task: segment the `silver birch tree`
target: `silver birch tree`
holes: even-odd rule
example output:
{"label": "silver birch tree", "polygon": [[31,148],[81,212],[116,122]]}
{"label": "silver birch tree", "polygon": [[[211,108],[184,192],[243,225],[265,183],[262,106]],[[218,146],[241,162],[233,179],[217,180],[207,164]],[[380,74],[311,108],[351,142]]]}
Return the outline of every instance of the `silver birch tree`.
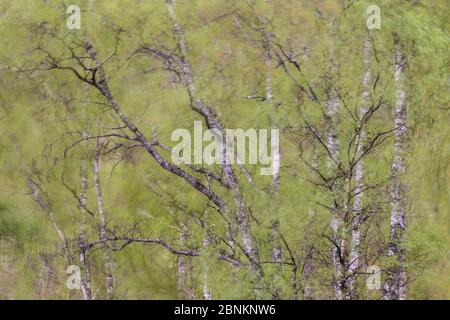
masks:
{"label": "silver birch tree", "polygon": [[394,135],[395,139],[394,143],[393,160],[391,170],[393,181],[390,193],[391,199],[390,230],[390,239],[388,255],[394,260],[394,266],[390,271],[384,287],[387,299],[398,300],[402,300],[406,299],[406,284],[407,280],[406,265],[406,249],[405,244],[407,223],[406,225],[407,211],[407,185],[404,176],[406,172],[406,163],[405,156],[407,148],[407,97],[405,85],[405,79],[406,57],[403,51],[398,34],[394,34],[394,51],[393,55],[395,90],[396,99],[395,108],[395,126],[396,130]]}

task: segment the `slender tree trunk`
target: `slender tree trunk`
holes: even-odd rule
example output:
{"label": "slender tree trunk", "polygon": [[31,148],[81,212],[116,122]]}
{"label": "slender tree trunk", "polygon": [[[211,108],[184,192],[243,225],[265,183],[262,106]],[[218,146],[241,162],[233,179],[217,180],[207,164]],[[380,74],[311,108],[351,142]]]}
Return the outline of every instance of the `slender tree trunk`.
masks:
{"label": "slender tree trunk", "polygon": [[[339,247],[341,243],[340,234],[342,226],[342,222],[340,218],[340,206],[339,201],[336,201],[342,191],[339,187],[340,183],[339,178],[337,178],[333,187],[333,200],[331,214],[332,216],[330,224],[332,234],[331,239],[333,243],[332,252],[332,259],[334,271],[334,284],[333,282],[335,300],[341,300],[343,297],[341,282],[342,274],[343,272],[340,259],[340,252]],[[338,162],[340,142],[337,133],[337,114],[340,102],[331,88],[328,94],[326,115],[327,121],[327,147],[329,151],[328,170],[331,177],[336,176],[335,168],[337,160]]]}
{"label": "slender tree trunk", "polygon": [[184,297],[185,295],[186,286],[187,278],[187,274],[186,259],[184,256],[180,255],[178,258],[177,268],[178,274],[178,289],[179,291],[181,296]]}
{"label": "slender tree trunk", "polygon": [[[204,104],[197,94],[196,88],[193,79],[193,75],[190,64],[187,59],[187,45],[184,34],[183,28],[178,24],[175,9],[175,0],[166,0],[169,17],[173,26],[174,34],[180,53],[180,58],[183,77],[191,102],[193,110],[203,116],[209,128],[218,130],[222,135],[223,141],[227,141],[223,127],[214,111],[208,105]],[[260,263],[259,253],[252,235],[251,230],[248,210],[245,206],[243,197],[239,189],[238,182],[230,164],[225,161],[222,165],[223,171],[230,187],[231,193],[236,209],[236,219],[237,229],[241,237],[243,250],[250,262],[251,267],[256,273],[258,278],[262,278],[263,272]],[[224,145],[225,152],[224,153],[226,160],[228,153],[228,147],[226,142]]]}
{"label": "slender tree trunk", "polygon": [[273,105],[274,100],[272,82],[272,76],[271,72],[272,68],[271,57],[271,34],[263,27],[262,35],[263,47],[263,56],[265,68],[265,97],[267,102],[271,105]]}
{"label": "slender tree trunk", "polygon": [[[80,164],[80,215],[79,244],[79,258],[81,266],[82,274],[82,279],[81,284],[83,296],[84,300],[92,300],[90,265],[88,260],[87,249],[87,235],[86,216],[87,214],[84,208],[86,208],[87,204],[87,191],[88,187],[87,166],[87,151],[86,140],[83,143],[82,158]],[[87,139],[88,135],[86,129],[84,129],[82,134],[84,139]]]}
{"label": "slender tree trunk", "polygon": [[[97,138],[96,145],[96,149],[94,155],[94,164],[93,169],[95,189],[97,197],[99,218],[99,241],[104,241],[107,239],[106,220],[103,195],[101,186],[100,175],[100,148],[101,148],[99,140]],[[104,272],[106,276],[106,287],[107,299],[113,299],[114,280],[114,276],[112,270],[112,261],[109,248],[105,242],[103,242],[102,249],[103,252]]]}
{"label": "slender tree trunk", "polygon": [[395,137],[392,168],[393,185],[391,191],[390,241],[388,255],[395,260],[395,264],[389,274],[384,288],[387,299],[398,300],[402,300],[406,299],[406,283],[407,279],[406,266],[406,249],[405,245],[406,237],[407,186],[404,176],[406,169],[405,155],[407,147],[407,99],[404,82],[404,73],[406,66],[406,59],[401,47],[398,35],[394,35],[394,71],[396,96],[395,119]]}
{"label": "slender tree trunk", "polygon": [[[267,26],[269,22],[268,9],[267,7],[271,4],[271,1],[267,0],[264,1],[265,9],[266,13],[260,22],[262,23],[261,32],[263,48],[264,71],[265,79],[265,98],[268,103],[270,107],[270,112],[276,112],[274,105],[274,97],[272,79],[272,53],[271,55],[272,47],[272,34],[267,30]],[[273,160],[279,163],[273,163],[273,168],[277,168],[275,172],[273,172],[272,182],[272,186],[275,192],[278,192],[280,187],[280,172],[279,157]],[[271,139],[272,149],[270,150],[275,150],[279,147],[273,145],[278,142]],[[269,121],[272,127],[274,126],[273,119],[270,118]]]}
{"label": "slender tree trunk", "polygon": [[[189,299],[193,298],[193,294],[192,289],[190,285],[190,273],[191,269],[187,257],[183,255],[179,255],[177,263],[178,279],[178,290],[181,297]],[[187,231],[182,223],[180,226],[180,235],[179,239],[183,246],[186,244],[187,236]]]}
{"label": "slender tree trunk", "polygon": [[[208,260],[204,258],[202,258],[202,262],[203,284],[203,299],[206,300],[210,300],[212,299],[212,295],[211,290],[209,286],[209,274],[210,272]],[[205,234],[203,242],[203,250],[205,253],[205,257],[209,258],[209,254],[208,250],[211,243],[211,236],[209,232],[206,227],[208,220],[207,212],[205,212],[203,217],[201,220],[201,225],[205,232]]]}
{"label": "slender tree trunk", "polygon": [[[274,243],[271,255],[271,261],[276,264],[274,279],[274,291],[273,298],[281,298],[281,289],[278,283],[281,279],[282,267],[282,247],[280,242],[279,229],[279,221],[280,199],[279,195],[280,183],[280,160],[279,156],[274,156],[272,165],[275,170],[272,173],[272,190],[275,197],[274,201],[271,201],[271,209],[274,217],[271,222],[269,241]],[[261,35],[263,47],[264,74],[265,80],[265,98],[270,108],[269,113],[273,113],[277,111],[274,104],[274,99],[272,75],[272,34],[266,29],[269,21],[268,7],[272,1],[266,0],[264,2],[265,9],[265,13],[262,18],[259,18],[261,25]],[[279,150],[279,141],[271,138],[271,150]],[[272,116],[269,116],[269,123],[272,129],[277,129]]]}
{"label": "slender tree trunk", "polygon": [[342,175],[339,158],[340,150],[340,140],[338,134],[339,114],[340,102],[337,93],[332,89],[328,91],[327,106],[327,146],[329,153],[328,169],[330,178],[332,179],[332,190],[331,219],[330,223],[332,246],[332,262],[334,270],[334,277],[333,286],[335,299],[341,300],[346,298],[348,289],[347,278],[348,267],[347,260],[348,235],[350,231],[347,215],[349,208],[348,200],[349,188],[348,182]]}
{"label": "slender tree trunk", "polygon": [[[209,266],[206,260],[203,263],[203,278],[204,276],[203,283],[203,299],[206,300],[211,300],[212,298],[211,290],[210,289],[208,283]],[[210,239],[208,234],[206,234],[203,243],[204,248],[206,249],[209,247],[210,243]]]}
{"label": "slender tree trunk", "polygon": [[[280,283],[282,279],[281,275],[283,271],[283,263],[282,265],[283,260],[281,243],[280,238],[279,223],[278,219],[274,219],[271,223],[269,238],[269,242],[274,244],[272,248],[271,257],[271,262],[274,263],[274,274],[272,278],[272,282],[271,286],[273,290],[272,291],[272,299],[282,299],[282,287]],[[273,214],[278,214],[278,210],[277,212]],[[279,206],[277,205],[277,211]]]}
{"label": "slender tree trunk", "polygon": [[[302,293],[302,300],[308,300],[312,299],[314,291],[312,286],[310,277],[311,277],[313,270],[312,259],[313,261],[314,255],[313,250],[308,250],[308,251],[305,257],[305,261],[303,267],[302,282],[303,280]],[[312,178],[316,177],[316,171],[319,167],[319,153],[316,144],[313,144],[311,166],[313,170]],[[308,209],[308,213],[311,219],[316,216],[316,210],[314,206],[310,205]],[[308,243],[307,233],[305,233],[305,243]],[[313,197],[316,193],[314,190]]]}
{"label": "slender tree trunk", "polygon": [[[360,159],[355,167],[355,194],[353,208],[352,223],[351,248],[349,266],[350,277],[349,280],[349,290],[350,296],[347,298],[355,298],[359,295],[354,285],[355,279],[355,273],[359,267],[360,261],[359,251],[360,241],[360,227],[363,204],[363,187],[364,165],[363,159]],[[362,101],[359,110],[359,119],[361,122],[368,109],[370,97],[369,87],[371,75],[370,64],[370,59],[371,43],[368,35],[365,40],[363,49],[364,53],[364,68]],[[363,151],[363,147],[366,139],[365,127],[361,126],[361,130],[358,135],[357,139],[358,143],[356,153],[356,157],[358,160]]]}
{"label": "slender tree trunk", "polygon": [[[271,228],[269,238],[275,244],[272,250],[272,255],[271,259],[273,263],[278,263],[274,280],[275,282],[279,282],[281,278],[282,266],[282,249],[278,234],[279,230],[279,223],[278,219],[280,203],[279,205],[280,174],[279,167],[280,169],[279,157],[274,157],[274,162],[272,166],[277,169],[272,173],[272,188],[275,198],[273,202],[271,202],[272,206],[272,211],[275,217],[271,223]],[[263,27],[262,35],[263,43],[263,54],[265,69],[265,97],[270,107],[269,112],[276,112],[274,105],[274,99],[272,83],[272,77],[271,72],[272,72],[271,49],[271,34]],[[271,151],[280,149],[276,140],[271,138]],[[275,283],[276,297],[280,298],[280,287]],[[276,129],[272,117],[269,117],[270,127]]]}
{"label": "slender tree trunk", "polygon": [[313,296],[313,288],[311,284],[310,278],[313,271],[312,262],[313,257],[313,253],[309,252],[305,257],[306,260],[304,264],[302,278],[303,276],[304,285],[302,289],[302,300],[311,300]]}
{"label": "slender tree trunk", "polygon": [[47,215],[48,219],[52,225],[56,233],[60,239],[63,245],[63,249],[64,255],[68,263],[72,265],[72,259],[69,250],[69,244],[66,236],[63,230],[58,224],[55,219],[53,211],[49,202],[44,199],[41,195],[38,185],[30,178],[28,178],[28,185],[32,193],[33,200],[38,203],[42,210],[44,210]]}

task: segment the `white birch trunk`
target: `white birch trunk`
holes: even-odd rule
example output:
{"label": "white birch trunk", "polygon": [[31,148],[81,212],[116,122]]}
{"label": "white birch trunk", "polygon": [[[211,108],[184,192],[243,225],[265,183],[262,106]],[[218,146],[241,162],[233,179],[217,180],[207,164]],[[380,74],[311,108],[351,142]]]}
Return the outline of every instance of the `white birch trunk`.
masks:
{"label": "white birch trunk", "polygon": [[[206,300],[211,300],[212,296],[211,291],[208,284],[208,280],[209,268],[207,261],[203,261],[203,278],[204,276],[203,283],[203,299]],[[208,235],[209,234],[206,234],[203,243],[203,245],[205,249],[209,247],[210,243],[210,239]]]}
{"label": "white birch trunk", "polygon": [[[337,96],[330,91],[328,96],[327,105],[327,147],[330,153],[329,157],[333,158],[328,160],[328,169],[330,176],[334,175],[335,161],[338,161],[340,142],[337,133],[337,123],[336,119],[339,106],[339,101]],[[340,300],[343,298],[343,294],[341,286],[342,270],[340,259],[339,251],[336,245],[340,245],[341,241],[339,236],[342,224],[339,214],[339,210],[333,202],[332,206],[331,215],[332,215],[330,225],[332,233],[331,238],[333,242],[332,253],[332,259],[334,270],[334,283],[333,283],[335,299]],[[341,192],[338,190],[333,190],[333,198],[335,197],[337,192]]]}
{"label": "white birch trunk", "polygon": [[283,267],[282,262],[283,261],[282,254],[282,250],[280,241],[279,228],[279,224],[278,220],[274,220],[271,227],[269,237],[270,242],[274,243],[271,254],[271,262],[275,265],[272,284],[273,288],[272,299],[282,299],[282,288],[280,282],[282,279],[281,275],[283,271]]}
{"label": "white birch trunk", "polygon": [[[360,261],[359,251],[360,241],[360,227],[363,204],[363,195],[362,190],[363,186],[364,166],[363,159],[360,159],[355,167],[355,194],[353,207],[352,224],[351,247],[349,266],[350,277],[349,280],[349,298],[357,297],[358,294],[354,285],[355,279],[354,273],[356,272],[359,267]],[[370,97],[369,87],[371,78],[370,61],[371,42],[368,35],[365,40],[363,49],[364,53],[364,68],[365,68],[362,85],[363,89],[361,104],[359,110],[359,120],[361,121],[368,110]],[[361,131],[357,139],[358,142],[355,159],[359,159],[363,151],[363,147],[366,139],[365,127],[361,127]]]}
{"label": "white birch trunk", "polygon": [[69,250],[68,240],[64,232],[55,220],[54,213],[52,209],[50,204],[41,196],[39,188],[34,181],[29,177],[27,183],[32,193],[32,196],[35,202],[37,202],[41,208],[46,212],[48,218],[54,229],[61,241],[63,245],[63,249],[64,255],[68,263],[72,264],[71,256]]}
{"label": "white birch trunk", "polygon": [[[278,231],[279,225],[278,217],[279,213],[279,200],[280,178],[280,159],[277,155],[273,160],[272,168],[274,168],[272,175],[272,189],[276,198],[271,204],[273,213],[275,218],[272,222],[269,239],[276,244],[272,247],[271,261],[277,264],[276,272],[274,278],[276,294],[280,291],[277,284],[281,280],[282,264],[282,248],[279,239]],[[272,34],[267,30],[265,25],[268,20],[267,7],[272,1],[266,0],[264,2],[266,15],[260,21],[263,25],[261,33],[263,46],[263,54],[265,83],[265,98],[270,108],[269,113],[276,112],[274,105],[274,98],[272,80],[272,59],[271,55],[272,45]],[[272,152],[279,149],[278,141],[271,139],[271,148]],[[272,129],[277,129],[274,125],[272,117],[269,117],[270,125]]]}
{"label": "white birch trunk", "polygon": [[398,300],[402,300],[406,299],[406,285],[407,277],[405,265],[406,261],[406,250],[405,246],[406,234],[407,186],[403,176],[406,171],[405,155],[406,151],[407,128],[406,124],[407,120],[407,99],[404,82],[404,73],[406,65],[406,58],[401,48],[397,34],[395,35],[394,62],[394,73],[396,97],[395,118],[395,137],[393,159],[391,171],[393,179],[393,183],[391,191],[390,242],[388,255],[395,260],[395,265],[393,269],[390,273],[384,287],[387,299]]}
{"label": "white birch trunk", "polygon": [[311,255],[306,256],[305,259],[307,259],[304,264],[303,277],[304,285],[302,291],[302,299],[305,300],[311,300],[313,296],[313,288],[310,282],[310,278],[313,270],[311,262],[312,258],[312,252]]}
{"label": "white birch trunk", "polygon": [[[208,123],[209,126],[220,131],[223,136],[223,141],[227,141],[224,133],[224,129],[217,116],[211,108],[203,103],[199,98],[194,83],[192,70],[187,58],[187,45],[182,27],[178,24],[175,9],[175,0],[166,0],[168,10],[168,14],[174,29],[174,33],[177,44],[180,51],[182,72],[188,93],[192,102],[192,108],[203,116]],[[254,241],[250,226],[249,213],[244,204],[243,198],[238,186],[236,178],[230,164],[224,162],[222,166],[224,173],[231,188],[231,195],[236,208],[236,217],[237,229],[241,238],[243,251],[249,260],[252,268],[260,278],[262,275],[262,270],[259,263],[259,253]],[[225,142],[225,160],[229,152]]]}
{"label": "white birch trunk", "polygon": [[[107,239],[106,220],[103,195],[101,186],[100,175],[100,147],[98,139],[96,143],[96,148],[94,158],[94,164],[93,169],[95,189],[97,197],[99,218],[99,240],[103,241]],[[105,242],[103,242],[102,248],[103,254],[104,270],[106,277],[105,281],[106,283],[106,287],[107,299],[113,299],[114,277],[112,270],[112,261],[110,251]]]}
{"label": "white birch trunk", "polygon": [[[188,260],[186,256],[182,255],[178,255],[177,267],[178,275],[178,290],[181,297],[189,299],[190,298],[194,298],[191,286],[190,285],[190,277],[191,267]],[[185,246],[187,238],[187,234],[186,227],[182,224],[180,224],[180,231],[179,240],[183,247]]]}
{"label": "white birch trunk", "polygon": [[[186,295],[185,294],[187,278],[187,272],[186,259],[183,255],[179,255],[178,258],[177,268],[178,272],[178,288],[181,295],[182,296]],[[183,230],[180,235],[180,240],[184,245],[185,240],[185,236]]]}
{"label": "white birch trunk", "polygon": [[[271,109],[269,112],[273,112],[276,111],[274,107],[274,99],[272,79],[272,56],[271,58],[272,37],[271,33],[267,31],[265,26],[263,26],[262,29],[263,56],[264,63],[265,85],[265,97]],[[280,187],[280,160],[277,156],[274,160],[273,167],[277,170],[274,170],[272,178],[272,186],[275,192],[278,192]],[[271,150],[277,150],[279,146],[275,145],[278,142],[271,140],[272,147]],[[271,1],[265,0],[264,3],[266,13],[268,10],[267,6],[271,4]],[[266,24],[269,19],[267,13],[263,18],[262,24]],[[272,122],[271,118],[269,122]],[[273,123],[270,124],[273,126]]]}
{"label": "white birch trunk", "polygon": [[[80,217],[79,240],[79,258],[81,266],[82,273],[82,277],[81,286],[84,300],[92,300],[91,279],[90,268],[86,250],[87,238],[86,214],[85,209],[87,205],[87,190],[88,186],[87,169],[87,151],[86,140],[84,140],[82,144],[82,158],[80,164]],[[88,135],[86,129],[83,129],[82,135],[83,139],[87,139]]]}

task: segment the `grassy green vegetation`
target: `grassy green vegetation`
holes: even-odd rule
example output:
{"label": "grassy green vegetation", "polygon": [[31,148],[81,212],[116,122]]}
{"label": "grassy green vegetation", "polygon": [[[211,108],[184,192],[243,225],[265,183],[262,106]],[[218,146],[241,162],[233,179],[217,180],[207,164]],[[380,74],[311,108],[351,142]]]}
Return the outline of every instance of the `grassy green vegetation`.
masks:
{"label": "grassy green vegetation", "polygon": [[[394,34],[398,36],[408,64],[404,75],[408,109],[405,183],[407,187],[407,230],[403,245],[407,251],[407,299],[450,299],[450,147],[449,2],[445,0],[413,1],[220,0],[178,0],[175,5],[177,19],[188,47],[184,57],[164,0],[112,0],[46,1],[0,0],[0,278],[0,299],[83,299],[82,290],[67,290],[68,265],[80,265],[83,279],[86,273],[79,260],[82,229],[87,243],[98,243],[87,251],[93,299],[204,299],[206,284],[213,299],[279,298],[284,299],[332,299],[336,271],[333,267],[330,222],[333,203],[351,209],[354,199],[348,197],[346,186],[356,187],[346,166],[352,160],[347,148],[358,133],[358,115],[363,88],[365,38],[370,40],[370,106],[382,103],[363,128],[368,140],[376,142],[364,158],[364,220],[361,224],[360,265],[354,278],[355,299],[382,299],[387,272],[395,263],[388,253],[391,204],[390,196],[396,96],[393,64]],[[97,64],[84,46],[88,42],[95,48],[111,92],[123,112],[150,142],[156,139],[163,145],[174,147],[169,137],[177,127],[192,130],[194,121],[206,120],[193,108],[181,60],[189,61],[197,96],[215,111],[225,128],[268,128],[272,126],[280,129],[281,168],[279,192],[272,189],[272,177],[259,175],[260,165],[244,165],[253,179],[250,183],[241,167],[233,167],[263,274],[260,278],[244,250],[239,230],[234,241],[229,241],[229,224],[237,229],[235,194],[204,174],[180,166],[230,205],[228,216],[183,179],[160,166],[137,140],[124,139],[133,135],[97,88],[78,79],[73,70],[90,77]],[[341,151],[336,159],[344,166],[330,169],[329,155],[311,128],[325,141],[329,126],[325,107],[330,89],[339,93],[340,106],[334,118]],[[103,147],[100,157],[100,184],[103,195],[107,237],[116,239],[99,244],[101,223],[93,169],[96,143]],[[366,30],[366,7],[375,2],[381,9],[381,30]],[[194,256],[175,254],[159,243],[128,242],[120,238],[161,238],[176,249],[196,251]],[[81,30],[68,30],[66,8],[73,3],[81,8]],[[366,268],[377,264],[381,270],[381,289],[368,290]],[[108,271],[114,275],[113,295],[108,296],[105,278]],[[82,162],[86,165],[88,186],[85,191],[80,183]],[[320,184],[319,171],[336,183],[330,188]],[[225,180],[220,164],[204,167]],[[283,264],[274,262],[273,249],[280,246]],[[237,260],[240,266],[217,258],[220,253]],[[158,146],[161,155],[170,162],[170,151]],[[160,50],[166,57],[145,50],[145,46]],[[342,239],[350,240],[350,230],[342,230]],[[267,84],[273,92],[273,101],[267,100]],[[105,268],[105,251],[110,255],[110,268]],[[349,259],[349,242],[341,254]],[[87,206],[81,205],[83,192],[87,198]],[[95,71],[94,80],[100,82],[100,71]],[[65,234],[66,244],[59,235],[57,228]],[[264,34],[270,35],[267,47],[264,43]],[[32,180],[38,192],[29,187]],[[82,140],[83,132],[91,138]]]}

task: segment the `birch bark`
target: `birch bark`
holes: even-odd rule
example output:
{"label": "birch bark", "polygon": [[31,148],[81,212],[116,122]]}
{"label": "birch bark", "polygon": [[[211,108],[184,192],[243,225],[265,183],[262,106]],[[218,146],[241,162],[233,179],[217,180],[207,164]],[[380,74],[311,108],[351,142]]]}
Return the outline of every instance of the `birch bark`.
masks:
{"label": "birch bark", "polygon": [[[363,204],[363,187],[364,165],[363,159],[360,159],[355,166],[355,194],[353,206],[351,243],[351,248],[349,266],[349,271],[350,275],[349,280],[349,298],[354,298],[358,296],[358,293],[354,285],[355,281],[355,273],[359,267],[360,261],[359,251],[360,241],[360,227]],[[371,77],[370,60],[371,43],[369,37],[367,36],[364,41],[363,51],[364,57],[364,67],[365,69],[362,84],[363,91],[359,111],[359,121],[361,122],[368,110],[370,97],[369,86]],[[362,154],[364,145],[366,138],[366,134],[364,126],[361,126],[361,130],[358,135],[357,140],[356,159],[359,159]]]}
{"label": "birch bark", "polygon": [[[265,13],[260,22],[262,25],[261,30],[263,49],[264,72],[265,78],[265,97],[270,107],[270,112],[276,112],[274,105],[274,95],[273,91],[272,70],[273,69],[272,62],[272,34],[266,29],[269,24],[269,10],[268,6],[270,6],[272,1],[270,0],[264,0]],[[272,180],[272,186],[275,192],[278,192],[280,187],[280,160],[277,156],[274,160],[273,166],[274,170]],[[271,150],[277,150],[279,146],[273,145],[277,142],[272,140],[271,141],[272,146]],[[273,119],[270,118],[269,121],[271,126],[275,129]]]}
{"label": "birch bark", "polygon": [[[187,294],[189,291],[188,284],[187,286],[188,280],[188,271],[187,260],[185,256],[179,254],[177,263],[178,279],[178,288],[179,292],[182,297],[188,296]],[[180,232],[180,242],[184,245],[186,242],[186,237],[185,230],[182,229]]]}
{"label": "birch bark", "polygon": [[[209,266],[207,262],[205,260],[203,263],[203,278],[204,276],[203,283],[203,299],[206,300],[211,300],[212,298],[211,290],[210,289],[208,283]],[[204,248],[206,249],[209,247],[210,243],[210,238],[208,234],[206,234],[203,243]]]}
{"label": "birch bark", "polygon": [[99,220],[99,240],[103,242],[102,247],[103,255],[104,271],[106,278],[106,287],[107,299],[113,299],[114,277],[112,270],[112,260],[110,250],[107,245],[105,240],[107,239],[106,220],[104,205],[104,201],[100,177],[100,150],[101,148],[100,143],[98,138],[96,144],[96,149],[94,155],[94,167],[93,165],[94,182],[97,199],[98,206]]}
{"label": "birch bark", "polygon": [[393,157],[391,172],[393,178],[393,182],[390,194],[391,198],[390,233],[389,256],[395,259],[395,264],[389,275],[384,287],[387,299],[396,300],[402,300],[406,299],[406,286],[407,276],[405,262],[406,264],[406,251],[405,244],[407,223],[406,225],[407,203],[407,186],[404,176],[406,172],[406,166],[405,157],[407,146],[407,97],[404,82],[404,74],[406,66],[406,57],[402,51],[398,35],[394,35],[394,52],[393,56],[394,64],[394,74],[396,98],[395,117],[395,137]]}
{"label": "birch bark", "polygon": [[63,249],[64,255],[67,260],[67,262],[71,264],[72,262],[71,256],[69,250],[69,243],[67,238],[62,228],[58,224],[55,219],[53,211],[49,202],[45,200],[41,195],[38,185],[29,177],[27,182],[32,194],[34,201],[38,203],[41,208],[45,211],[49,220],[58,236],[63,244]]}
{"label": "birch bark", "polygon": [[87,191],[88,187],[87,166],[87,143],[86,143],[88,135],[86,128],[83,128],[82,137],[84,140],[82,144],[82,157],[80,163],[80,215],[79,238],[79,258],[82,272],[81,287],[84,300],[90,300],[92,299],[90,266],[88,261],[87,248],[88,243],[87,238],[86,214],[85,209],[87,205]]}
{"label": "birch bark", "polygon": [[[279,221],[280,199],[279,195],[280,185],[280,156],[276,156],[272,158],[273,162],[272,166],[274,169],[272,173],[272,189],[275,199],[271,203],[271,210],[274,217],[271,223],[269,238],[270,242],[274,243],[271,255],[271,261],[276,264],[274,279],[274,292],[275,298],[280,298],[281,293],[281,289],[278,283],[281,279],[282,267],[282,255],[283,257],[282,247],[279,238]],[[272,79],[272,33],[268,30],[269,18],[269,10],[268,6],[271,4],[271,0],[264,0],[264,13],[263,17],[258,19],[261,25],[261,35],[263,47],[264,74],[265,80],[265,98],[270,108],[269,113],[276,113],[276,108],[274,104],[274,97]],[[278,141],[271,139],[271,148],[272,152],[279,149]],[[269,116],[269,123],[272,129],[277,129],[272,116]]]}
{"label": "birch bark", "polygon": [[[208,105],[204,104],[198,96],[194,82],[192,70],[187,58],[188,50],[183,28],[178,23],[175,8],[175,0],[166,0],[170,20],[173,26],[174,34],[180,53],[181,67],[186,87],[192,103],[192,108],[198,113],[203,116],[209,128],[218,130],[223,136],[223,141],[226,141],[224,129],[216,114]],[[234,202],[236,209],[236,217],[237,229],[241,237],[243,250],[250,262],[252,268],[257,274],[260,279],[263,273],[260,263],[259,253],[252,235],[249,218],[249,212],[245,206],[243,197],[239,189],[238,182],[230,164],[225,161],[222,165],[222,169],[230,187],[231,192],[231,196]],[[228,159],[228,147],[225,143],[225,159]]]}
{"label": "birch bark", "polygon": [[[340,253],[342,248],[337,247],[341,245],[341,239],[340,235],[342,224],[340,217],[339,201],[336,201],[342,191],[339,187],[340,182],[336,180],[332,194],[333,198],[333,202],[331,206],[331,216],[332,214],[330,225],[332,233],[331,239],[333,243],[332,252],[332,259],[334,270],[334,283],[333,283],[335,299],[340,300],[344,297],[343,296],[341,281],[343,270],[342,270]],[[328,94],[326,110],[327,124],[327,147],[329,151],[328,169],[330,177],[336,175],[335,169],[335,164],[338,160],[339,154],[340,141],[337,132],[337,114],[339,107],[339,100],[335,93],[331,89]]]}

